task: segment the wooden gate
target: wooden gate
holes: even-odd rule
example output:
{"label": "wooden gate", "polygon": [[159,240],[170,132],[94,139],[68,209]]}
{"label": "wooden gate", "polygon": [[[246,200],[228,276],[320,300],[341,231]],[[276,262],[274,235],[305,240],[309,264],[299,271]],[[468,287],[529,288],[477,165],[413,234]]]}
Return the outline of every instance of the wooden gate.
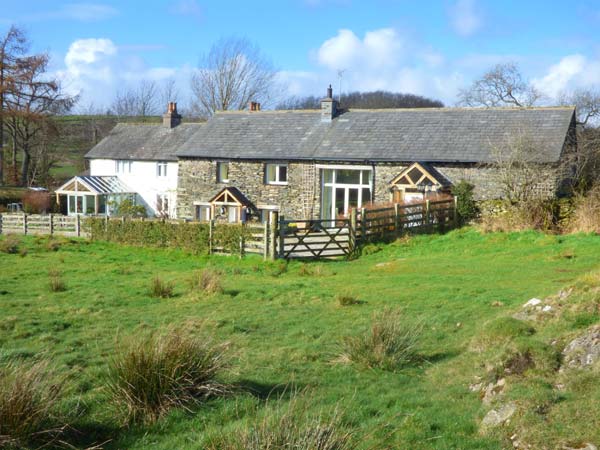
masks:
{"label": "wooden gate", "polygon": [[356,237],[355,228],[348,219],[334,220],[287,220],[280,218],[279,225],[278,257],[287,259],[294,258],[321,258],[345,256],[351,255],[355,251]]}

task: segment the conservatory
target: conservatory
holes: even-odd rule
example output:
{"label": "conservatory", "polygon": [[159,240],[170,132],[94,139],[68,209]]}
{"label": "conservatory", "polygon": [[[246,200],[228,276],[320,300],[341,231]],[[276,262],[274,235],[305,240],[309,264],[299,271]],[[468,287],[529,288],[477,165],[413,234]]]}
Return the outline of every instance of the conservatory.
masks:
{"label": "conservatory", "polygon": [[111,212],[124,200],[129,199],[135,202],[136,193],[129,189],[117,176],[76,176],[68,181],[55,191],[57,197],[57,201],[68,215],[111,215]]}

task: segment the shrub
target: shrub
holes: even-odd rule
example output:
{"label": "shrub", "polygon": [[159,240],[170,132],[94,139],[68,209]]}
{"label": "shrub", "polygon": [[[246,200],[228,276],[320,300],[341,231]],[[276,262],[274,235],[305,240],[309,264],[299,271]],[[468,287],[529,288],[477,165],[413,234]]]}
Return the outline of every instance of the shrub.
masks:
{"label": "shrub", "polygon": [[452,194],[457,197],[457,204],[456,204],[458,216],[462,224],[466,223],[473,219],[478,215],[479,211],[473,195],[474,189],[474,185],[471,184],[464,180],[462,180],[452,187]]}
{"label": "shrub", "polygon": [[552,231],[556,229],[556,208],[557,204],[553,201],[549,201],[536,199],[512,205],[506,204],[503,212],[496,215],[482,217],[481,224],[483,231],[488,232],[495,232],[500,231],[505,232],[531,230]]}
{"label": "shrub", "polygon": [[309,411],[310,402],[295,395],[286,403],[281,399],[268,405],[267,411],[262,418],[257,420],[248,427],[239,429],[231,433],[217,435],[208,439],[203,448],[210,450],[274,450],[278,449],[319,450],[349,450],[357,447],[354,433],[342,426],[340,414],[337,409],[329,414],[320,413],[316,414]]}
{"label": "shrub", "polygon": [[43,214],[47,213],[51,210],[52,206],[52,196],[49,192],[41,191],[27,191],[23,196],[22,201],[23,205],[23,209],[26,213],[31,214]]}
{"label": "shrub", "polygon": [[66,285],[63,279],[62,280],[62,275],[59,271],[55,269],[51,269],[48,274],[49,276],[49,287],[52,292],[62,292],[66,290]]}
{"label": "shrub", "polygon": [[159,298],[168,298],[173,297],[174,293],[174,286],[172,282],[167,282],[162,280],[159,276],[155,276],[152,280],[151,284],[150,291],[151,296]]}
{"label": "shrub", "polygon": [[600,185],[597,185],[584,196],[580,195],[575,198],[575,209],[573,217],[568,228],[570,232],[596,232],[600,231]]}
{"label": "shrub", "polygon": [[114,204],[111,206],[115,207],[117,216],[126,217],[147,217],[147,213],[146,208],[142,205],[136,205],[134,201],[130,199],[126,199],[115,205]]}
{"label": "shrub", "polygon": [[221,293],[223,292],[221,277],[221,273],[217,271],[210,269],[205,269],[196,273],[195,273],[191,281],[191,289],[199,289],[205,292],[210,294]]}
{"label": "shrub", "polygon": [[60,420],[56,413],[62,390],[62,383],[54,381],[46,362],[41,362],[31,365],[26,365],[22,363],[12,362],[0,369],[0,448],[9,447],[24,447],[31,443],[37,447],[46,446],[59,436],[65,428],[64,421]]}
{"label": "shrub", "polygon": [[374,315],[370,329],[358,336],[348,337],[344,340],[343,347],[342,359],[370,368],[378,368],[393,371],[415,362],[418,358],[417,346],[422,332],[422,325],[409,324],[404,320],[400,311],[386,308],[386,309]]}
{"label": "shrub", "polygon": [[379,245],[371,243],[364,245],[361,250],[361,251],[363,255],[368,255],[377,253],[381,251],[382,249],[383,248]]}
{"label": "shrub", "polygon": [[8,234],[2,239],[0,239],[0,251],[4,253],[11,254],[15,254],[19,252],[19,245],[21,244],[21,240],[15,235]]}
{"label": "shrub", "polygon": [[227,367],[226,344],[215,344],[209,339],[198,338],[176,331],[171,331],[166,334],[134,339],[125,348],[117,350],[116,355],[109,363],[108,388],[113,403],[124,412],[125,422],[153,422],[173,408],[178,407],[188,408],[213,395],[223,394],[227,389],[217,381],[217,376]]}
{"label": "shrub", "polygon": [[345,294],[339,294],[337,295],[336,296],[336,302],[337,302],[339,306],[349,306],[359,304],[360,302],[358,299],[351,295]]}

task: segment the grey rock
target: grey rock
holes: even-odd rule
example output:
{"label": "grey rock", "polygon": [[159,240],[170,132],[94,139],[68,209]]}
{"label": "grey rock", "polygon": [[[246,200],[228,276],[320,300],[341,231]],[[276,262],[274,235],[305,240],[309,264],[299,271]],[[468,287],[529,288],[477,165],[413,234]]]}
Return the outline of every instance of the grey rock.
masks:
{"label": "grey rock", "polygon": [[563,351],[564,364],[562,368],[588,368],[594,364],[595,362],[600,360],[600,325],[595,325],[587,330],[581,335],[570,342]]}
{"label": "grey rock", "polygon": [[499,426],[505,424],[513,416],[517,409],[515,402],[511,402],[500,406],[499,408],[490,410],[485,416],[482,421],[481,426],[483,430]]}

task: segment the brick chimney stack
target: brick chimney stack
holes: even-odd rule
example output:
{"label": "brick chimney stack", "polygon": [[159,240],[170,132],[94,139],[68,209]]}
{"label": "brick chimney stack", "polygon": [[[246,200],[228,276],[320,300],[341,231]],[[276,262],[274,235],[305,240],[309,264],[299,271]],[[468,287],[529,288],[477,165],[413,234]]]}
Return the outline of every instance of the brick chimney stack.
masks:
{"label": "brick chimney stack", "polygon": [[249,111],[260,111],[261,109],[261,104],[257,102],[251,101],[250,103],[249,101],[248,107]]}
{"label": "brick chimney stack", "polygon": [[173,129],[181,123],[182,117],[177,111],[177,102],[168,102],[167,112],[163,116],[163,126]]}
{"label": "brick chimney stack", "polygon": [[336,100],[333,99],[333,91],[331,85],[327,89],[327,97],[321,100],[321,122],[331,122],[334,117],[336,116],[337,112],[337,108],[338,104]]}

